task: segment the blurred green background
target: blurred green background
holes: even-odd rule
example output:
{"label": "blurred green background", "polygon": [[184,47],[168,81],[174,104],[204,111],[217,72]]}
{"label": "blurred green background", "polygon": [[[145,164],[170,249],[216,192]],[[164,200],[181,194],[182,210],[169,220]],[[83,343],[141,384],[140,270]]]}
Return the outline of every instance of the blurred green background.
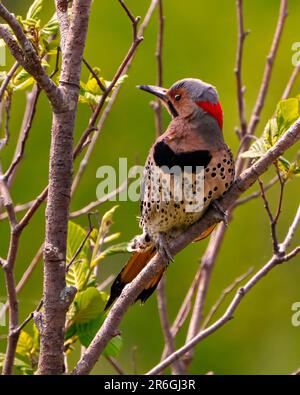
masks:
{"label": "blurred green background", "polygon": [[[197,346],[191,373],[200,374],[212,371],[218,374],[289,374],[300,366],[300,329],[291,325],[291,305],[299,300],[300,256],[294,261],[276,268],[245,298],[235,315],[235,319]],[[182,1],[164,0],[165,22],[164,59],[164,83],[167,87],[180,78],[189,77],[200,78],[215,85],[219,92],[224,112],[224,135],[235,154],[239,143],[233,128],[238,125],[234,70],[237,35],[235,1],[214,0],[210,1],[196,0]],[[72,202],[72,209],[77,209],[96,199],[95,193],[98,182],[95,175],[98,167],[104,165],[118,166],[118,157],[127,157],[129,164],[143,163],[155,136],[153,112],[149,105],[149,96],[137,90],[135,86],[142,83],[156,83],[155,51],[157,28],[157,10],[144,34],[145,40],[141,45],[117,100],[102,132],[93,155]],[[269,258],[272,250],[268,220],[260,199],[236,209],[214,270],[205,307],[206,313],[224,288],[251,266],[258,270]],[[93,3],[85,55],[91,65],[100,67],[103,76],[110,80],[129,47],[132,35],[130,23],[116,0],[98,0]],[[244,0],[245,27],[252,30],[246,40],[243,68],[243,78],[246,89],[247,116],[249,116],[256,99],[278,15],[279,0]],[[127,373],[132,373],[132,352],[136,347],[137,371],[142,374],[159,361],[163,345],[155,295],[144,306],[136,305],[130,308],[121,325],[124,342],[119,361]],[[14,201],[20,203],[33,199],[45,186],[47,179],[51,118],[50,108],[43,94],[38,106],[38,110],[26,149],[26,156],[18,172],[12,191]],[[257,133],[261,134],[264,124],[272,114],[292,71],[292,43],[300,41],[299,23],[300,5],[299,0],[289,0],[289,13],[271,81],[271,85]],[[190,246],[176,256],[175,263],[169,266],[167,274],[167,296],[170,321],[174,318],[197,269],[201,257],[207,244],[207,240]],[[16,276],[19,280],[43,240],[44,234],[44,204],[23,234],[16,266]],[[113,229],[122,232],[121,240],[127,241],[139,231],[136,217],[139,212],[139,203],[121,202]],[[33,309],[41,296],[42,282],[42,263],[40,263],[27,284],[19,295],[21,320]],[[2,151],[2,162],[4,169],[10,162],[20,127],[25,103],[24,91],[14,95],[11,123],[11,138],[9,146]],[[299,179],[287,184],[284,200],[284,207],[279,226],[280,238],[284,236],[299,204]],[[126,259],[126,255],[104,260],[98,275],[104,280],[109,274],[118,272]],[[86,126],[90,113],[86,106],[80,105],[76,125],[76,139]],[[6,256],[9,234],[7,221],[0,221],[0,256]],[[31,0],[2,1],[16,14],[25,15]],[[127,0],[128,5],[135,15],[144,16],[149,0]],[[115,373],[106,361],[101,357],[93,373]],[[5,289],[2,272],[0,272],[0,300],[5,301]],[[274,187],[269,194],[274,208],[278,197],[278,188]],[[100,215],[115,203],[109,202],[100,207]],[[184,342],[186,326],[178,338],[178,347]],[[87,227],[87,217],[80,217],[75,221]],[[71,367],[78,358],[77,350],[70,359]],[[49,1],[48,17],[53,13],[53,1]],[[291,94],[299,94],[300,80]],[[4,351],[4,341],[1,340],[0,351]],[[170,119],[164,114],[165,127]],[[82,80],[89,74],[84,69]],[[271,170],[265,179],[271,179]],[[300,236],[299,230],[294,240]]]}

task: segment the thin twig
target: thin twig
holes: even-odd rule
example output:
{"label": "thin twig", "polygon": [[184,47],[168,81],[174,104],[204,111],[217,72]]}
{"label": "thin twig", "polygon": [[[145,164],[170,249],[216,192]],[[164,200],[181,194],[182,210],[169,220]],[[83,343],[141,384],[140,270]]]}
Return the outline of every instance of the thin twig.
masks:
{"label": "thin twig", "polygon": [[259,185],[261,190],[261,196],[263,200],[264,204],[264,206],[268,215],[270,222],[271,231],[273,247],[274,254],[280,254],[280,252],[277,235],[277,229],[276,231],[277,224],[281,211],[282,204],[283,200],[283,195],[285,183],[285,180],[283,180],[278,169],[276,165],[275,165],[277,172],[278,178],[280,182],[280,192],[279,201],[276,213],[274,217],[273,215],[270,208],[269,202],[266,195],[264,186],[262,181],[258,178]]}
{"label": "thin twig", "polygon": [[78,210],[74,211],[70,213],[70,218],[74,218],[83,215],[87,214],[93,210],[97,207],[109,200],[113,199],[115,197],[124,190],[125,190],[128,184],[128,180],[125,180],[118,188],[101,198],[96,201],[90,203],[86,206]]}
{"label": "thin twig", "polygon": [[53,77],[57,74],[59,70],[59,66],[60,52],[60,48],[58,45],[57,50],[55,65],[54,70],[52,71],[49,77],[52,79],[53,79]]}
{"label": "thin twig", "polygon": [[86,242],[89,238],[93,230],[93,229],[91,226],[85,237],[80,244],[74,254],[74,255],[68,264],[66,268],[66,273],[68,272],[75,261],[77,257],[81,251],[84,246]]}
{"label": "thin twig", "polygon": [[9,182],[16,170],[24,155],[25,150],[25,146],[31,129],[34,117],[36,112],[36,108],[40,92],[41,92],[40,88],[36,85],[32,93],[32,100],[30,103],[30,111],[27,118],[25,127],[22,132],[19,146],[19,150],[17,154],[14,158],[11,164],[6,172],[4,176],[5,181]]}
{"label": "thin twig", "polygon": [[[198,333],[203,317],[204,305],[212,272],[216,259],[218,255],[221,244],[225,234],[225,227],[223,223],[218,226],[218,228],[212,235],[207,248],[201,260],[201,264],[200,268],[201,272],[201,276],[199,282],[194,305],[188,329],[186,338],[186,342],[188,342]],[[184,356],[185,368],[187,372],[189,366],[192,361],[193,357],[193,350],[192,350]]]}
{"label": "thin twig", "polygon": [[249,268],[245,273],[238,277],[227,287],[223,290],[219,298],[213,306],[205,318],[202,325],[201,326],[201,330],[205,329],[208,325],[210,322],[212,318],[223,302],[228,294],[230,293],[243,281],[253,272],[253,268]]}
{"label": "thin twig", "polygon": [[[24,211],[29,209],[33,205],[34,201],[30,201],[23,204],[20,204],[15,206],[15,211],[16,213]],[[0,221],[8,218],[8,216],[7,212],[4,212],[0,214]]]}
{"label": "thin twig", "polygon": [[225,325],[229,321],[233,318],[234,313],[247,293],[276,266],[284,262],[288,262],[290,260],[300,252],[300,245],[289,254],[281,257],[274,255],[268,263],[253,276],[250,279],[243,287],[239,288],[227,309],[220,319],[219,319],[207,328],[201,331],[192,339],[182,347],[172,354],[149,371],[146,375],[154,375],[159,373],[176,360],[180,358],[197,345],[201,341],[209,336]]}
{"label": "thin twig", "polygon": [[[174,338],[171,331],[169,322],[168,317],[166,301],[165,292],[165,276],[163,276],[159,283],[157,290],[157,296],[158,308],[160,319],[162,329],[164,337],[165,343],[170,353],[174,352],[175,350]],[[176,374],[184,374],[184,368],[181,361],[176,361],[172,367],[172,371]]]}
{"label": "thin twig", "polygon": [[[234,208],[248,202],[261,196],[261,191],[256,191],[246,196],[239,199],[234,203],[233,208]],[[275,176],[273,179],[264,186],[264,190],[266,191],[269,189],[279,181],[278,176]]]}
{"label": "thin twig", "polygon": [[244,30],[243,5],[243,0],[236,0],[237,15],[238,27],[238,41],[236,61],[235,71],[237,86],[237,91],[238,107],[240,123],[240,129],[241,137],[245,136],[247,132],[247,125],[245,113],[244,90],[245,90],[242,81],[242,65],[244,42],[246,37],[249,32]]}
{"label": "thin twig", "polygon": [[94,70],[90,65],[85,58],[83,58],[83,62],[84,64],[93,76],[101,90],[104,92],[106,91],[106,88],[101,81],[98,76],[95,72]]}
{"label": "thin twig", "polygon": [[299,204],[297,212],[294,218],[292,225],[291,225],[284,241],[279,246],[280,253],[281,252],[285,252],[291,243],[293,237],[295,233],[300,222],[300,206]]}
{"label": "thin twig", "polygon": [[[196,273],[191,285],[187,292],[187,293],[183,301],[175,319],[171,327],[171,332],[174,338],[175,338],[187,319],[190,311],[192,307],[192,300],[195,294],[197,288],[199,284],[199,282],[201,275],[201,271],[199,267]],[[165,345],[162,355],[161,360],[165,359],[170,353],[170,351],[167,345]]]}
{"label": "thin twig", "polygon": [[[159,22],[158,26],[157,45],[156,49],[157,71],[157,86],[163,86],[163,59],[162,61],[163,51],[164,18],[163,9],[163,0],[158,0],[158,12]],[[157,135],[161,135],[163,133],[162,114],[162,106],[161,102],[158,98],[155,103],[154,109],[155,113],[156,127]]]}
{"label": "thin twig", "polygon": [[12,94],[10,93],[9,93],[6,98],[5,103],[5,114],[6,112],[4,127],[4,134],[5,134],[4,138],[0,140],[0,151],[4,146],[8,144],[10,136],[9,125],[11,109],[12,98]]}
{"label": "thin twig", "polygon": [[7,257],[5,265],[3,266],[5,277],[5,282],[8,296],[9,314],[9,332],[4,364],[2,374],[7,375],[12,373],[14,358],[18,340],[18,333],[14,333],[18,325],[19,316],[18,311],[18,303],[15,284],[14,269],[19,243],[20,231],[15,213],[13,201],[12,201],[8,187],[4,180],[1,167],[0,170],[0,194],[2,198],[4,206],[7,212],[10,223],[11,235]]}
{"label": "thin twig", "polygon": [[119,375],[124,375],[126,374],[125,371],[124,371],[116,360],[115,358],[108,356],[105,357],[106,359]]}
{"label": "thin twig", "polygon": [[263,78],[259,92],[254,109],[252,113],[247,133],[251,135],[254,134],[256,128],[260,119],[260,115],[263,108],[269,85],[272,73],[274,63],[278,49],[284,26],[287,15],[287,0],[281,0],[279,15],[275,32],[270,51],[267,57],[267,60],[264,72]]}
{"label": "thin twig", "polygon": [[136,40],[138,35],[137,32],[137,27],[140,20],[140,16],[134,17],[134,16],[126,5],[124,1],[123,0],[119,0],[119,2],[125,11],[130,20],[131,20],[133,32],[133,41],[135,41]]}
{"label": "thin twig", "polygon": [[1,103],[5,92],[10,82],[13,77],[19,66],[19,64],[20,63],[16,62],[14,64],[7,74],[5,79],[2,84],[0,90],[0,103]]}
{"label": "thin twig", "polygon": [[113,281],[115,277],[114,275],[110,275],[107,279],[105,279],[102,283],[97,286],[98,291],[100,292],[102,291]]}
{"label": "thin twig", "polygon": [[281,99],[283,100],[288,98],[293,87],[298,76],[300,72],[300,63],[294,68],[289,80],[285,89],[282,95]]}

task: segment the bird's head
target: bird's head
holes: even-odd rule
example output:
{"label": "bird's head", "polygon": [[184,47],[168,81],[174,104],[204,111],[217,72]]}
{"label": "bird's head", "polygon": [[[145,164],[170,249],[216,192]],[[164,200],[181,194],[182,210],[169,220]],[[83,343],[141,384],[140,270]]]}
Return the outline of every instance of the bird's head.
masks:
{"label": "bird's head", "polygon": [[167,108],[170,114],[174,117],[180,116],[181,117],[189,117],[195,114],[208,114],[216,120],[221,130],[223,127],[223,114],[216,89],[211,85],[199,79],[187,78],[178,81],[175,83],[168,89],[156,86],[148,85],[139,85],[138,88],[153,94],[162,100],[163,103]]}

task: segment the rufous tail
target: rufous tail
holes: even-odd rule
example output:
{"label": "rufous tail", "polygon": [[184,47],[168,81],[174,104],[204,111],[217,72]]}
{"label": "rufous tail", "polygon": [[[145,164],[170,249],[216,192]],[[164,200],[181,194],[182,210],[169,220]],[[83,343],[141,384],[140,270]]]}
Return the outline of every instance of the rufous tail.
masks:
{"label": "rufous tail", "polygon": [[[156,253],[156,247],[151,248],[143,252],[134,252],[126,264],[116,278],[113,283],[111,287],[110,296],[104,310],[107,310],[115,301],[120,295],[124,287],[134,279],[142,270],[148,263]],[[165,266],[145,287],[143,291],[139,295],[136,299],[136,301],[139,300],[143,303],[148,299],[155,290],[165,270]],[[200,241],[209,236],[214,229],[216,225],[213,225],[197,237],[194,242]]]}
{"label": "rufous tail", "polygon": [[[110,296],[105,308],[106,311],[120,295],[124,287],[134,279],[142,270],[156,253],[156,248],[154,247],[151,249],[147,250],[144,252],[134,252],[128,261],[114,281],[111,287]],[[143,291],[139,295],[136,299],[136,301],[139,300],[143,303],[149,298],[156,288],[164,272],[165,268],[163,268],[145,287]]]}

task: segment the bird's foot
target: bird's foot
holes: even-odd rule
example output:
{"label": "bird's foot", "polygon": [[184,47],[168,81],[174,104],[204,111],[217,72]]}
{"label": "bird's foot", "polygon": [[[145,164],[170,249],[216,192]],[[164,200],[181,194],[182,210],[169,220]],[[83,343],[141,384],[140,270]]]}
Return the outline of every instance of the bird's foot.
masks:
{"label": "bird's foot", "polygon": [[216,200],[211,203],[212,206],[220,215],[225,226],[226,227],[228,227],[228,216],[226,212],[220,205],[218,201]]}
{"label": "bird's foot", "polygon": [[166,261],[167,262],[167,266],[170,262],[174,262],[174,261],[173,257],[169,249],[169,246],[164,233],[160,233],[157,240],[158,248],[158,250],[159,252]]}

